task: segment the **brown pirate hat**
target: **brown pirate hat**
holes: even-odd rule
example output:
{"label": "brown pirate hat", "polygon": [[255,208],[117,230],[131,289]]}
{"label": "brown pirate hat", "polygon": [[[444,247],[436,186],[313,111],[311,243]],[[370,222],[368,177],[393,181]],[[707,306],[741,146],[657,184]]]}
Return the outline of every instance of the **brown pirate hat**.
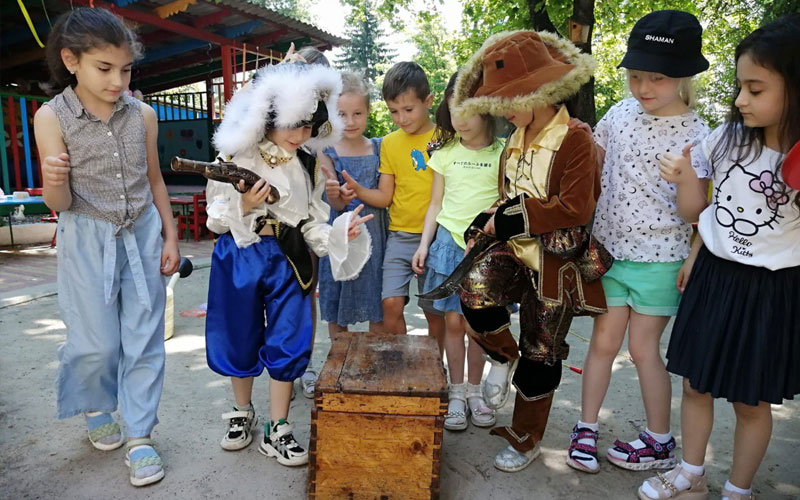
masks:
{"label": "brown pirate hat", "polygon": [[529,109],[560,103],[578,92],[581,85],[591,78],[595,65],[591,55],[581,53],[572,43],[552,33],[529,31],[499,32],[487,39],[459,73],[454,90],[454,102],[457,112],[469,114],[490,114],[500,116],[505,115],[516,109]]}

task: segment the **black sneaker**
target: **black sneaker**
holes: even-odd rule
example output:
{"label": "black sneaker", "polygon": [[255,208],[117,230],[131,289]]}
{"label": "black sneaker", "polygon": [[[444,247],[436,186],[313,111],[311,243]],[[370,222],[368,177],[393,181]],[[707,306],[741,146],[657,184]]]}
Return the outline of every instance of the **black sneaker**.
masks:
{"label": "black sneaker", "polygon": [[265,425],[265,432],[264,438],[260,445],[259,450],[261,453],[269,457],[275,457],[281,465],[290,466],[296,466],[308,464],[308,451],[301,447],[292,434],[293,426],[284,419],[281,419],[274,423]]}
{"label": "black sneaker", "polygon": [[258,419],[252,406],[247,410],[236,410],[223,414],[222,419],[228,421],[228,429],[220,444],[223,449],[230,451],[239,450],[248,446],[252,441],[252,432],[257,425]]}

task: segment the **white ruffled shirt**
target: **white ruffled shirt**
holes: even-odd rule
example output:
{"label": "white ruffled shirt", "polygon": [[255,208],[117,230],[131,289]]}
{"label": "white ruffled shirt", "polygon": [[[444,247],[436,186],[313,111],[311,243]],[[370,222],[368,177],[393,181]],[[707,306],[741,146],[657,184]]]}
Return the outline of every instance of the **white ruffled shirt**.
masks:
{"label": "white ruffled shirt", "polygon": [[[230,231],[238,247],[243,248],[260,241],[260,237],[255,231],[258,217],[267,216],[293,227],[306,220],[301,229],[304,239],[313,252],[320,257],[330,255],[334,278],[340,281],[356,278],[368,259],[371,251],[371,242],[369,232],[364,230],[353,240],[348,243],[347,236],[351,213],[342,214],[334,221],[333,226],[327,224],[331,208],[321,199],[325,188],[324,176],[318,175],[316,185],[312,185],[312,180],[296,155],[290,154],[270,141],[264,139],[257,150],[240,153],[231,158],[236,165],[253,171],[278,190],[281,199],[275,204],[263,203],[244,215],[241,206],[241,195],[231,184],[209,180],[206,192],[208,217],[206,225],[210,231],[220,234]],[[291,158],[286,162],[272,167],[264,161],[261,153],[278,158]]]}

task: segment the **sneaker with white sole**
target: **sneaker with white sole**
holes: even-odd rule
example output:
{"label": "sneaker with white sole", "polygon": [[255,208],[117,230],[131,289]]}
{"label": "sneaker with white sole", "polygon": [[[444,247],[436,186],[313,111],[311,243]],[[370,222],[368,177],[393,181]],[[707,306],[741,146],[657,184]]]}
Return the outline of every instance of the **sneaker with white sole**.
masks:
{"label": "sneaker with white sole", "polygon": [[645,446],[639,447],[632,446],[636,441],[629,443],[616,440],[613,447],[607,450],[607,459],[616,466],[630,470],[639,471],[655,469],[672,469],[678,464],[674,451],[677,445],[674,437],[665,443],[660,443],[644,430],[639,435],[639,441]]}
{"label": "sneaker with white sole", "polygon": [[305,397],[310,399],[314,398],[315,388],[316,383],[318,378],[318,374],[312,370],[306,370],[300,378],[301,386]]}
{"label": "sneaker with white sole", "polygon": [[259,448],[259,452],[269,457],[275,457],[280,465],[291,466],[298,466],[308,464],[308,451],[301,447],[292,434],[293,426],[284,419],[279,419],[277,422],[266,424],[264,436]]}
{"label": "sneaker with white sole", "polygon": [[222,414],[222,419],[228,421],[228,429],[220,444],[223,449],[230,451],[240,450],[248,446],[252,441],[252,434],[258,423],[258,418],[255,413],[253,406],[245,410],[236,410]]}

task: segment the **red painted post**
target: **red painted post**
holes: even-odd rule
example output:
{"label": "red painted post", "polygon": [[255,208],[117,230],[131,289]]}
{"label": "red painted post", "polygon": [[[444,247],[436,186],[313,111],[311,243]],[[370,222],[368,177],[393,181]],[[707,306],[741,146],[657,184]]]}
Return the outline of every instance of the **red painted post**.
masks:
{"label": "red painted post", "polygon": [[18,191],[22,190],[22,176],[20,168],[20,156],[17,133],[16,111],[13,96],[7,98],[9,114],[10,137],[15,176],[15,186]]}
{"label": "red painted post", "polygon": [[223,89],[224,95],[223,106],[230,100],[233,94],[232,76],[232,51],[230,46],[226,45],[222,45],[221,48],[222,68],[223,74]]}

